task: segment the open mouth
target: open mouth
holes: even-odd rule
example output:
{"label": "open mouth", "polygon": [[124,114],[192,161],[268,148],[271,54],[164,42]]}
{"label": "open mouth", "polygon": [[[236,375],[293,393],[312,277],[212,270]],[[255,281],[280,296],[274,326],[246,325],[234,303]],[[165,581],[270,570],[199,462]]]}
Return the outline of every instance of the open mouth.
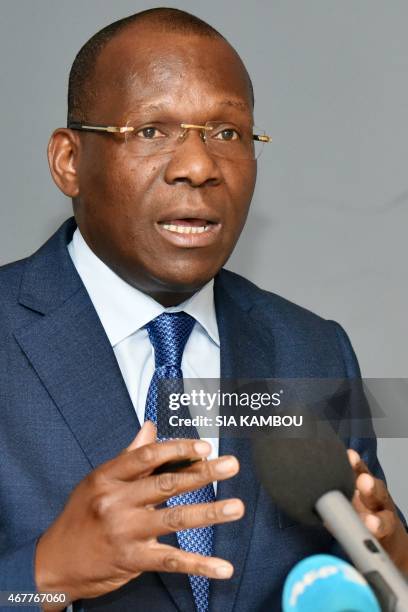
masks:
{"label": "open mouth", "polygon": [[206,232],[210,230],[211,225],[214,225],[214,223],[208,220],[199,219],[191,218],[185,219],[176,219],[167,221],[161,224],[164,229],[171,232],[182,234],[200,234]]}
{"label": "open mouth", "polygon": [[219,233],[222,225],[218,221],[202,218],[186,217],[184,218],[171,218],[158,222],[157,227],[162,236],[171,244],[175,246],[188,248],[208,246],[218,239]]}

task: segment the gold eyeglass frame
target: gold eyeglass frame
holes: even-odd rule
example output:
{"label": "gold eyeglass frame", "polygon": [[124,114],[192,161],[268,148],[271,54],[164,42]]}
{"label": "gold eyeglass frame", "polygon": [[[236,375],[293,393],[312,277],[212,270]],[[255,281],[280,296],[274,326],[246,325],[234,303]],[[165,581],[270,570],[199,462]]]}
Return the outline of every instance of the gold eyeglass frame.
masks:
{"label": "gold eyeglass frame", "polygon": [[[123,134],[125,133],[132,132],[137,128],[130,126],[99,126],[83,124],[79,122],[68,122],[68,128],[73,130],[98,132],[117,133]],[[212,126],[192,124],[185,123],[181,123],[179,127],[183,130],[179,137],[183,139],[189,129],[196,129],[202,131],[204,140],[205,140],[206,131],[213,130]],[[273,140],[271,136],[259,134],[253,134],[251,139],[264,143],[269,143]]]}

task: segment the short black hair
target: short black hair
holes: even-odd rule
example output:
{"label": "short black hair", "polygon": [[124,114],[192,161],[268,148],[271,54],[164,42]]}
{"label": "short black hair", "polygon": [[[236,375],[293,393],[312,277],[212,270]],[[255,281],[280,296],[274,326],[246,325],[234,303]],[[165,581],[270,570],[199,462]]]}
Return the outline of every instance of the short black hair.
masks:
{"label": "short black hair", "polygon": [[[131,25],[144,22],[152,25],[156,29],[168,32],[172,31],[183,34],[194,34],[205,37],[221,39],[228,42],[215,28],[199,18],[187,12],[173,8],[162,7],[145,10],[121,19],[110,24],[100,30],[89,39],[82,47],[75,58],[70,71],[68,89],[68,122],[88,120],[87,113],[92,101],[95,97],[95,92],[93,88],[93,78],[95,64],[101,51],[109,41],[126,28]],[[248,74],[249,83],[253,102],[253,91],[251,81]]]}

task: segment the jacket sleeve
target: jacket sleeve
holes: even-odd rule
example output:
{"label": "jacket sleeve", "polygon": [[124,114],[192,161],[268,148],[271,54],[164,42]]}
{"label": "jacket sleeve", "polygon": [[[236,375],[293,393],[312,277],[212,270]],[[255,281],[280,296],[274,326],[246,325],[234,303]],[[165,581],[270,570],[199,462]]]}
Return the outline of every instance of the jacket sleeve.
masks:
{"label": "jacket sleeve", "polygon": [[[27,593],[36,593],[37,589],[34,576],[34,561],[36,546],[38,538],[37,538],[14,550],[0,556],[0,590],[4,596],[4,592]],[[31,606],[24,606],[24,610],[28,612],[38,612],[42,607],[33,605]],[[10,612],[16,612],[16,606],[5,606],[1,605],[1,611],[6,610]]]}
{"label": "jacket sleeve", "polygon": [[[335,326],[336,333],[343,357],[346,371],[346,377],[352,380],[351,387],[351,395],[349,404],[348,441],[348,447],[356,450],[360,455],[367,465],[372,474],[376,477],[382,479],[386,484],[386,479],[377,456],[377,441],[375,433],[370,417],[370,410],[368,402],[363,389],[361,374],[357,359],[349,339],[346,333],[338,323],[332,321],[331,324]],[[407,529],[407,523],[401,511],[397,508],[398,513],[402,521]]]}

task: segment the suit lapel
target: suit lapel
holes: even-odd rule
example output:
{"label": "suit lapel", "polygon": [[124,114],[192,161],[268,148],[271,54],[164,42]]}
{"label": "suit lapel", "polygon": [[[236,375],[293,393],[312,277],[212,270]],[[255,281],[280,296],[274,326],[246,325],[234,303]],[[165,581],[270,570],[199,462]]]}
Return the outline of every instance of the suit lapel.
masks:
{"label": "suit lapel", "polygon": [[135,436],[140,427],[113,351],[95,310],[68,253],[67,246],[76,227],[74,219],[69,219],[43,247],[28,260],[20,289],[20,303],[31,310],[39,313],[32,324],[15,332],[16,339],[53,400],[87,459],[91,469],[117,455]]}
{"label": "suit lapel", "polygon": [[92,304],[84,288],[81,288],[60,307],[41,318],[34,324],[15,333],[15,337],[53,400],[89,462],[91,469],[117,455],[135,436],[139,428],[138,421],[112,349]]}
{"label": "suit lapel", "polygon": [[[234,478],[218,483],[217,499],[239,498],[244,502],[246,510],[245,515],[240,521],[225,524],[215,527],[214,556],[227,559],[234,565],[234,575],[230,581],[212,581],[210,593],[210,609],[228,612],[233,609],[244,567],[251,536],[259,490],[259,484],[254,475],[249,439],[228,437],[220,437],[219,455],[234,454],[240,462],[240,472]],[[223,280],[224,273],[221,272],[215,283],[215,297],[221,349],[221,379],[256,378],[273,378],[273,340],[262,326],[260,318],[251,318],[250,309],[240,306],[239,299],[232,297],[226,289]]]}

